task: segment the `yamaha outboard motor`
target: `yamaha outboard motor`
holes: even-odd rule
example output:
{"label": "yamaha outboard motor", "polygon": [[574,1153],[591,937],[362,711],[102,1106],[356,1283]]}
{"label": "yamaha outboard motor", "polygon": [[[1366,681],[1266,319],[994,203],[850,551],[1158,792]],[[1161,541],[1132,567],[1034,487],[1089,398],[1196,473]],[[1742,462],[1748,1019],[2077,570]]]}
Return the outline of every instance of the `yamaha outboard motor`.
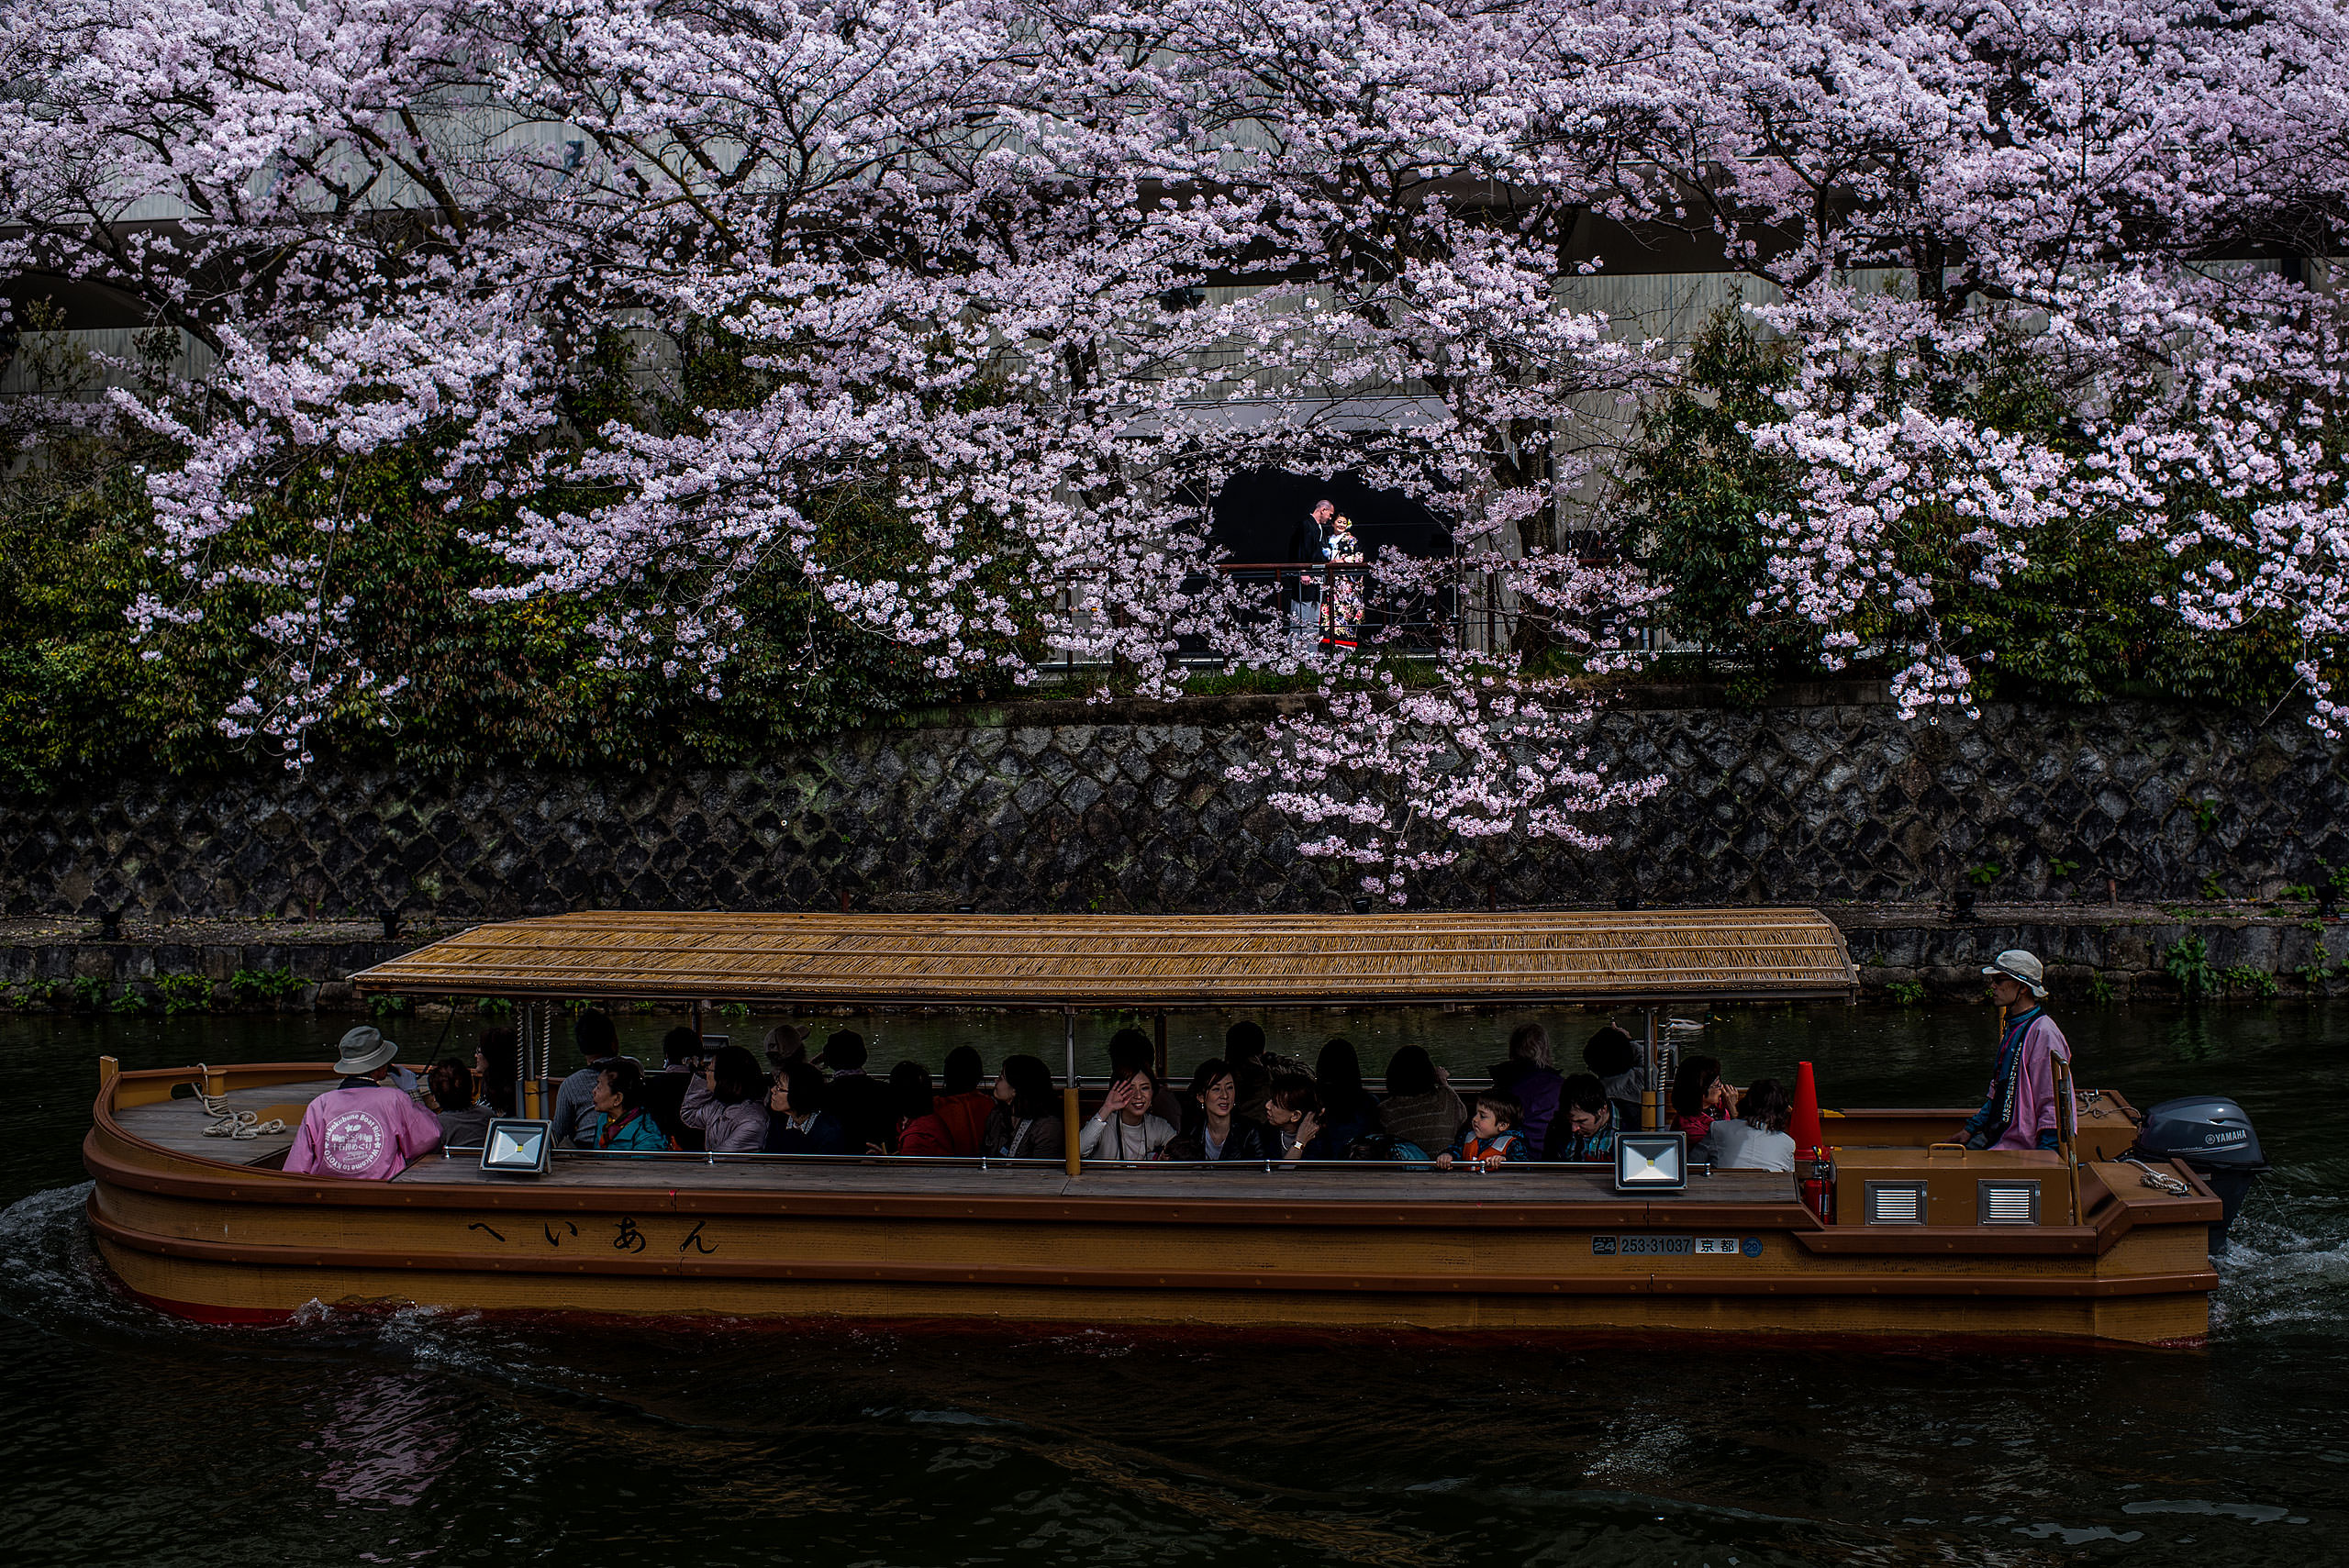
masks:
{"label": "yamaha outboard motor", "polygon": [[2147,1110],[2135,1141],[2135,1152],[2179,1160],[2204,1180],[2222,1202],[2222,1219],[2210,1229],[2210,1248],[2215,1253],[2225,1247],[2228,1231],[2255,1178],[2268,1168],[2249,1118],[2234,1101],[2214,1095],[2199,1095],[2168,1100]]}

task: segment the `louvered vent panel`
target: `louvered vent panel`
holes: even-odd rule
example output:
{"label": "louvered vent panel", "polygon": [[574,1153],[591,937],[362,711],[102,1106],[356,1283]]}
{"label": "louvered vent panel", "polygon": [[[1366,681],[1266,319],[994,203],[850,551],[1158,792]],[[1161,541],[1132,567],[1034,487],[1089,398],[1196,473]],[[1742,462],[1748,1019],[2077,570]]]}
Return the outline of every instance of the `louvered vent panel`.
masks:
{"label": "louvered vent panel", "polygon": [[1979,1222],[1985,1224],[2031,1225],[2038,1223],[2039,1183],[2005,1183],[1986,1181],[1979,1184]]}
{"label": "louvered vent panel", "polygon": [[1868,1224],[1891,1224],[1921,1225],[1925,1223],[1925,1189],[1922,1184],[1870,1184],[1866,1192],[1866,1219]]}

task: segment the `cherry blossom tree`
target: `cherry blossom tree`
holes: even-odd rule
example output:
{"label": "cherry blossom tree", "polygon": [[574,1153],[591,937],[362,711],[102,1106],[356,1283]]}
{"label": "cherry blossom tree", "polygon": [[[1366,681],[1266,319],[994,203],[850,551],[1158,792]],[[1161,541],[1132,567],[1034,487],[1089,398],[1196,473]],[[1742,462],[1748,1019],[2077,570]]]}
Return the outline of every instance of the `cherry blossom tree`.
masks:
{"label": "cherry blossom tree", "polygon": [[[2348,21],[2319,0],[2242,11],[2196,0],[2109,0],[2024,10],[1978,0],[1705,0],[1669,8],[1625,0],[1160,0],[1149,6],[1021,0],[538,0],[518,8],[463,0],[0,0],[0,272],[102,284],[217,356],[200,383],[118,399],[185,456],[150,483],[176,590],[133,607],[152,653],[208,615],[246,617],[269,651],[223,726],[306,761],[323,726],[395,717],[404,680],[352,622],[337,550],[358,524],[339,486],[353,462],[394,450],[426,453],[432,497],[497,564],[473,590],[483,601],[583,603],[605,660],[705,694],[724,689],[751,581],[784,573],[841,621],[937,671],[1027,682],[1057,660],[1102,672],[1101,689],[1173,695],[1190,659],[1314,676],[1322,704],[1269,736],[1260,773],[1312,838],[1391,898],[1472,840],[1515,833],[1588,845],[1591,817],[1653,786],[1608,777],[1584,746],[1595,676],[1624,666],[1648,584],[1562,548],[1561,508],[1629,406],[1677,373],[1670,351],[1560,303],[1562,281],[1597,267],[1581,237],[1688,230],[1775,293],[1755,306],[1797,355],[1782,416],[1750,435],[1801,470],[1800,507],[1769,518],[1771,600],[1829,628],[1830,657],[1884,660],[1909,711],[1966,700],[1980,660],[1940,618],[1937,583],[2006,581],[2050,531],[2092,518],[2175,560],[2174,611],[2198,628],[2289,625],[2319,723],[2334,729],[2343,580],[2335,307],[2316,263],[2247,274],[2210,259],[2331,256],[2343,217]],[[1475,599],[1490,628],[1420,650],[1301,647],[1265,593],[1220,572],[1208,508],[1234,474],[1355,474],[1451,518],[1455,554],[1370,562],[1360,585],[1371,627]],[[1992,339],[2031,358],[2063,413],[2054,436],[1943,395]]]}

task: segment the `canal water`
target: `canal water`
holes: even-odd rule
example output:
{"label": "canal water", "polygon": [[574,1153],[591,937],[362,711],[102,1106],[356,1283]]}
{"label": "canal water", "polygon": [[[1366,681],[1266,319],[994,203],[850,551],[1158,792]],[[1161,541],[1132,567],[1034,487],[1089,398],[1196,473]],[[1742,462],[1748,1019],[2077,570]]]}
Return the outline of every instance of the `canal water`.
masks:
{"label": "canal water", "polygon": [[[1015,1564],[1618,1564],[1934,1563],[2325,1564],[2349,1556],[2349,1174],[2339,1066],[2349,1006],[2280,1006],[2192,1013],[2141,1006],[2066,1013],[2084,1084],[2118,1086],[2140,1103],[2208,1088],[2243,1101],[2276,1166],[2238,1224],[2205,1353],[1672,1343],[1503,1343],[1380,1334],[1267,1341],[1105,1331],[622,1330],[416,1313],[251,1331],[197,1329],[158,1317],[110,1290],[84,1239],[78,1151],[100,1051],[137,1066],[325,1056],[341,1024],[329,1020],[0,1018],[0,1088],[11,1129],[0,1156],[0,1307],[9,1336],[0,1406],[6,1559],[29,1563]],[[1828,1104],[1959,1104],[1980,1092],[1991,1043],[1983,1010],[1735,1009],[1708,1021],[1704,1040],[1738,1083],[1813,1060]],[[1306,1050],[1342,1031],[1375,1063],[1408,1039],[1470,1070],[1495,1060],[1516,1015],[1268,1017],[1275,1045]],[[882,1062],[972,1040],[993,1062],[1016,1045],[1058,1059],[1057,1023],[930,1019],[874,1025]],[[412,1057],[472,1023],[430,1018],[401,1022]],[[1179,1070],[1215,1043],[1177,1023],[1172,1051]],[[670,1019],[629,1016],[624,1033],[648,1046]],[[1597,1018],[1551,1018],[1553,1036],[1579,1042]],[[1108,1023],[1087,1021],[1088,1061]]]}

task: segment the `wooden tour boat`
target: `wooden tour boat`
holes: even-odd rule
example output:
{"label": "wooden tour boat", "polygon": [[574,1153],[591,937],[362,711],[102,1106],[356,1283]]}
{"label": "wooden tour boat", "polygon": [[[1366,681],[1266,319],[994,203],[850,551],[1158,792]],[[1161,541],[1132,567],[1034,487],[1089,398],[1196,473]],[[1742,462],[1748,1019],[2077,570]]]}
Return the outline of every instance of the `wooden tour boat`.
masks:
{"label": "wooden tour boat", "polygon": [[[1288,1167],[1099,1164],[1069,1155],[1063,1162],[557,1153],[542,1176],[485,1173],[477,1153],[435,1153],[385,1183],[286,1175],[280,1165],[304,1105],[336,1083],[320,1062],[120,1073],[106,1059],[85,1153],[97,1250],[128,1289],[173,1314],[219,1323],[280,1322],[312,1303],[566,1314],[983,1320],[1125,1325],[2014,1337],[2193,1345],[2206,1334],[2220,1195],[2183,1162],[2127,1162],[2141,1117],[2120,1093],[2087,1090],[2058,1151],[1972,1151],[1950,1143],[1964,1108],[1828,1111],[1830,1158],[1794,1174],[1695,1168],[1677,1190],[1621,1190],[1613,1168],[1529,1164],[1481,1174],[1354,1161]],[[1675,1004],[1851,998],[1857,980],[1839,931],[1815,911],[1748,909],[1505,915],[1386,914],[1340,918],[582,914],[483,926],[360,975],[362,992],[426,998],[511,997],[525,1035],[527,1111],[551,1092],[553,1018],[567,1001],[745,1002],[760,1007],[1047,1008],[1066,1014],[1073,1107],[1076,1012],[1108,1007],[1159,1012],[1178,1007],[1248,1014],[1285,1006],[1601,1006],[1644,1017],[1651,1084],[1664,1082],[1672,1051],[1658,1013]],[[238,1140],[206,1135],[221,1110],[283,1121],[287,1131]]]}

